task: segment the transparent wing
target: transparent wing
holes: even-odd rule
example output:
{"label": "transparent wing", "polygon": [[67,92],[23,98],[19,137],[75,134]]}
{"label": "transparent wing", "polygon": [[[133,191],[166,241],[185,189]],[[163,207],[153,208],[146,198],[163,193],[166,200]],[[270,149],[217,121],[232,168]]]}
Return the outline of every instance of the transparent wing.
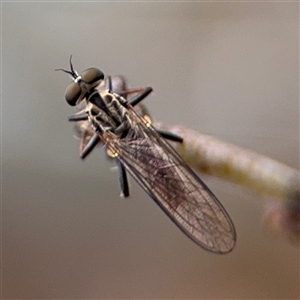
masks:
{"label": "transparent wing", "polygon": [[187,165],[174,150],[155,130],[151,125],[147,124],[145,120],[138,116],[134,110],[129,108],[128,111],[128,118],[132,126],[125,138],[117,139],[112,135],[102,136],[105,140],[107,148],[118,156],[118,158],[124,165],[128,171],[151,197],[183,232],[195,242],[205,249],[209,251],[222,254],[229,252],[233,249],[236,239],[236,235],[234,226],[229,216],[219,201],[191,169]]}

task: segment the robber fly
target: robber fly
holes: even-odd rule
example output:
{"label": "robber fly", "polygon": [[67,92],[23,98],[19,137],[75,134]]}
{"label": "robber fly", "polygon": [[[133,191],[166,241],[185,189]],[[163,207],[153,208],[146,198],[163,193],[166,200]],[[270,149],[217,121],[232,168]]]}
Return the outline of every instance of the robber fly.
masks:
{"label": "robber fly", "polygon": [[82,101],[86,101],[85,112],[70,117],[70,121],[88,121],[93,129],[94,133],[82,151],[81,157],[86,157],[100,141],[104,143],[110,156],[116,158],[120,176],[120,183],[123,196],[128,198],[129,190],[126,172],[128,171],[131,175],[168,216],[186,235],[203,248],[211,252],[222,254],[230,252],[234,247],[236,240],[236,235],[233,223],[223,206],[203,182],[188,166],[165,139],[183,143],[182,138],[170,133],[157,130],[150,124],[149,120],[140,115],[134,110],[135,106],[151,93],[152,88],[147,87],[128,101],[120,95],[112,92],[111,81],[108,76],[108,90],[97,90],[97,86],[104,80],[104,74],[98,68],[90,68],[83,71],[80,76],[74,69],[70,57],[70,70],[58,69],[70,74],[73,81],[66,90],[65,97],[69,105],[74,106],[79,105]]}

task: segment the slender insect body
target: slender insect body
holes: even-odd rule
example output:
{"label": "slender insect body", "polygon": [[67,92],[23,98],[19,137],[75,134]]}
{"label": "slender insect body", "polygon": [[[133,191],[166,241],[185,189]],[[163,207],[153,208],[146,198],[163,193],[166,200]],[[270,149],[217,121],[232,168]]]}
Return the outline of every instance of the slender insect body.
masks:
{"label": "slender insect body", "polygon": [[236,240],[235,228],[228,214],[216,197],[182,159],[165,139],[169,139],[173,141],[182,142],[182,138],[170,133],[156,130],[146,119],[138,115],[133,107],[146,97],[153,89],[147,88],[129,101],[117,94],[110,92],[111,82],[108,90],[98,91],[95,87],[103,80],[104,75],[100,70],[93,68],[87,69],[80,76],[73,68],[70,60],[71,71],[62,70],[72,76],[73,82],[66,90],[66,99],[70,105],[77,105],[85,98],[87,103],[85,113],[72,116],[69,120],[76,121],[88,120],[95,132],[93,136],[82,151],[81,158],[85,157],[90,153],[100,140],[105,144],[108,152],[116,159],[119,170],[122,193],[125,197],[129,197],[129,191],[126,173],[127,170],[146,192],[184,233],[196,243],[205,249],[212,252],[222,254],[230,252],[234,247]]}

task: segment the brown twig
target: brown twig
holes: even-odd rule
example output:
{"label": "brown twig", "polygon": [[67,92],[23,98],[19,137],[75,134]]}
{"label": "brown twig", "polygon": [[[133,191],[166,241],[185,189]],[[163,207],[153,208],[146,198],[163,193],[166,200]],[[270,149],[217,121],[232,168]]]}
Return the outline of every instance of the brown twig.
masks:
{"label": "brown twig", "polygon": [[158,129],[169,131],[184,138],[184,143],[173,143],[173,146],[183,159],[195,170],[201,173],[206,173],[210,175],[236,183],[255,191],[261,194],[287,200],[299,201],[300,192],[299,189],[299,171],[275,160],[246,149],[241,148],[208,135],[177,125],[166,125],[161,122],[154,122],[154,127]]}

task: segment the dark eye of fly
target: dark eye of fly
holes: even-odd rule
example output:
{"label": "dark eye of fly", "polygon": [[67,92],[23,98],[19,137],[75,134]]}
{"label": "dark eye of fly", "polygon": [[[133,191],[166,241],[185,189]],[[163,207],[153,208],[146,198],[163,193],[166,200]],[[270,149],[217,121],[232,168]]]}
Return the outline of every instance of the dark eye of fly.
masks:
{"label": "dark eye of fly", "polygon": [[77,101],[81,94],[81,89],[80,85],[76,82],[72,82],[67,88],[65,94],[65,98],[69,105],[74,106],[75,106]]}
{"label": "dark eye of fly", "polygon": [[104,75],[103,72],[96,68],[90,68],[85,70],[84,70],[81,75],[81,79],[86,83],[88,84],[92,84],[96,83],[96,82],[104,79]]}

